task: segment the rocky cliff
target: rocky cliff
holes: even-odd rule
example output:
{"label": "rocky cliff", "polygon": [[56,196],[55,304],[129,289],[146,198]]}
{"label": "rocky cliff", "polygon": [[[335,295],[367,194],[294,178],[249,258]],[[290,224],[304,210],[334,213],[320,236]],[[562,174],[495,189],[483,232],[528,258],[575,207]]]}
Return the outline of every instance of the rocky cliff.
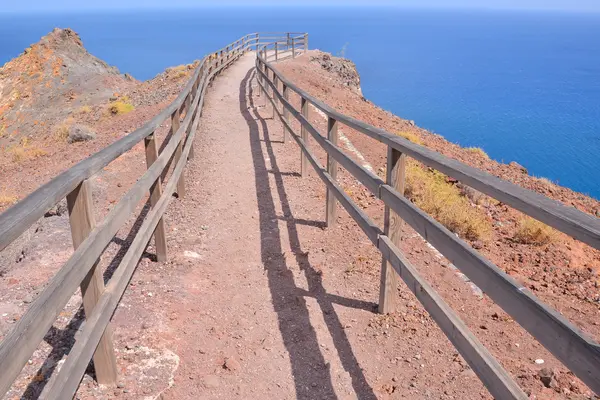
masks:
{"label": "rocky cliff", "polygon": [[84,47],[78,34],[69,29],[56,29],[36,43],[30,46],[18,57],[6,63],[0,70],[0,146],[7,146],[22,140],[26,137],[33,139],[51,132],[55,126],[59,124],[75,111],[80,109],[87,110],[95,105],[105,103],[117,92],[125,90],[135,83],[132,79],[120,74],[118,70],[90,54]]}

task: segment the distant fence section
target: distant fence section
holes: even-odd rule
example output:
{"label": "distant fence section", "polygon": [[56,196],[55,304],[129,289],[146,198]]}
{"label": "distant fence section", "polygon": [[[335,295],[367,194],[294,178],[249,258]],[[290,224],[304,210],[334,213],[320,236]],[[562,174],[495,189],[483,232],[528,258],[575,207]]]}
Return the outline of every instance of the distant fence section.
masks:
{"label": "distant fence section", "polygon": [[[297,49],[305,43],[294,34],[262,34],[254,33],[245,36],[221,49],[204,57],[181,93],[169,106],[142,127],[67,170],[0,215],[0,252],[4,249],[61,200],[67,198],[74,253],[48,284],[0,345],[0,398],[6,393],[78,287],[82,293],[86,322],[65,362],[43,391],[41,399],[64,399],[73,397],[92,357],[98,383],[115,384],[118,374],[109,322],[134,272],[142,254],[152,236],[155,240],[157,260],[167,260],[167,245],[163,216],[175,192],[181,199],[185,194],[184,169],[188,159],[193,157],[193,142],[202,113],[205,93],[210,83],[217,75],[247,52],[259,46],[263,38],[272,36],[283,37],[282,50],[295,55]],[[144,142],[147,169],[102,221],[95,221],[90,182],[91,177],[140,142]],[[101,268],[97,268],[100,257],[115,235],[134,214],[138,204],[148,197],[150,208],[122,260],[105,287]],[[170,133],[159,147],[154,134],[161,124],[170,123]],[[174,166],[170,177],[165,181],[170,166]]]}
{"label": "distant fence section", "polygon": [[[310,164],[326,186],[326,222],[329,227],[335,222],[336,204],[341,204],[382,254],[382,262],[379,307],[381,314],[393,310],[397,294],[397,276],[403,280],[495,398],[500,399],[527,399],[528,397],[507,372],[468,328],[458,315],[420,275],[399,249],[401,219],[409,225],[457,267],[473,282],[596,393],[600,394],[600,346],[478,252],[404,197],[406,160],[411,157],[486,194],[595,248],[600,250],[600,220],[592,216],[447,157],[395,135],[340,113],[301,89],[278,72],[273,63],[280,59],[281,40],[277,39],[259,47],[256,62],[256,72],[261,93],[265,93],[272,106],[274,117],[278,116],[284,127],[284,143],[288,133],[300,147],[301,159],[301,175],[306,176]],[[387,145],[387,175],[385,181],[353,160],[338,145],[338,126],[344,125]],[[384,228],[380,229],[345,192],[337,182],[338,166],[342,167],[385,204]],[[321,133],[309,122],[310,104],[327,116],[327,132]],[[327,166],[322,166],[311,151],[309,136],[327,153]],[[296,109],[288,100],[292,90],[300,97],[300,109]],[[290,123],[290,115],[300,123],[300,133],[294,132]],[[295,37],[307,50],[308,38]]]}

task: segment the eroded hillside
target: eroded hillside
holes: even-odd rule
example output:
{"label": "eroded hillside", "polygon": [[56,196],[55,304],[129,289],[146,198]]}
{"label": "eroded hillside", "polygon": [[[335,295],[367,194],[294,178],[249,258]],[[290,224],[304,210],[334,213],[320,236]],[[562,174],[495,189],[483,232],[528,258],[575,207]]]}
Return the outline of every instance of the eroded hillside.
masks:
{"label": "eroded hillside", "polygon": [[110,66],[87,51],[79,35],[72,30],[57,28],[27,49],[18,57],[6,63],[0,70],[0,174],[3,178],[0,184],[0,211],[5,209],[60,172],[139,127],[172,101],[187,81],[195,64],[171,68],[146,82],[139,82],[129,75],[120,73],[117,68]]}

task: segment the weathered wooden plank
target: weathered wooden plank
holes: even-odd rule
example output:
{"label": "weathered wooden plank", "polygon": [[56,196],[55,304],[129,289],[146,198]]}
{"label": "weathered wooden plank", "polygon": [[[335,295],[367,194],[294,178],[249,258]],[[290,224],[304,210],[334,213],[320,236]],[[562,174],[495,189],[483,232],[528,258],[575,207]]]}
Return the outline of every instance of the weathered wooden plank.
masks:
{"label": "weathered wooden plank", "polygon": [[[379,197],[379,189],[384,183],[378,176],[364,168],[343,152],[330,141],[319,134],[319,133],[302,114],[297,111],[279,92],[275,91],[275,95],[283,105],[283,108],[288,110],[291,115],[299,121],[304,132],[308,132],[326,152],[330,155],[344,168],[349,172],[375,195]],[[270,81],[266,80],[266,84],[271,85]],[[259,75],[263,72],[259,70]]]}
{"label": "weathered wooden plank", "polygon": [[[67,200],[73,245],[76,250],[96,226],[93,209],[92,192],[89,180],[85,180],[67,196]],[[117,377],[117,369],[111,327],[107,326],[95,352],[93,357],[97,381],[101,384],[115,384]],[[100,260],[96,259],[90,270],[81,283],[82,300],[86,317],[91,314],[104,290],[103,272],[99,265]]]}
{"label": "weathered wooden plank", "polygon": [[[395,311],[397,296],[397,276],[391,264],[383,256],[381,271],[379,304],[378,309],[380,314],[387,314]],[[404,194],[405,190],[405,170],[406,156],[391,147],[388,146],[386,179],[387,184],[395,188],[399,193]],[[401,221],[398,215],[394,212],[386,205],[385,209],[384,226],[384,233],[391,241],[394,245],[399,246],[401,239]]]}
{"label": "weathered wooden plank", "polygon": [[[275,119],[275,116],[278,109],[278,101],[276,96],[273,97],[274,101],[273,106],[272,119]],[[278,91],[278,83],[277,78],[275,74],[273,74],[273,79],[274,91]]]}
{"label": "weathered wooden plank", "polygon": [[[83,241],[73,255],[49,283],[47,287],[33,303],[28,311],[0,344],[0,363],[2,370],[0,377],[0,394],[5,393],[16,376],[66,303],[79,283],[83,281],[106,246],[125,220],[131,215],[136,205],[157,179],[176,149],[177,143],[189,125],[193,114],[188,106],[188,112],[182,126],[175,134],[157,160],[112,210],[102,223],[91,232],[88,238]],[[4,248],[23,232],[49,208],[67,195],[86,179],[156,130],[161,123],[175,111],[180,109],[194,87],[201,72],[203,76],[201,103],[207,83],[221,68],[208,75],[208,58],[204,58],[187,85],[174,102],[144,126],[122,139],[78,164],[39,189],[19,204],[0,216],[0,251]],[[98,336],[103,336],[104,332],[100,330],[94,333]],[[230,65],[236,58],[231,58],[225,66]],[[90,356],[89,354],[85,360],[86,366]],[[198,103],[194,95],[194,105]]]}
{"label": "weathered wooden plank", "polygon": [[190,113],[154,163],[123,197],[100,224],[94,229],[80,245],[63,267],[59,270],[39,296],[34,300],[29,309],[6,336],[0,344],[0,363],[2,370],[0,377],[0,395],[4,395],[44,336],[60,312],[112,239],[118,230],[128,220],[143,197],[157,179],[175,151],[177,145],[191,120],[192,113]]}
{"label": "weathered wooden plank", "polygon": [[[287,85],[283,84],[283,89],[282,87],[283,94],[283,98],[287,101],[289,101],[289,93]],[[283,119],[287,122],[289,123],[289,113],[288,109],[284,105],[283,110]],[[287,139],[287,130],[284,124],[283,133],[283,142],[286,143]]]}
{"label": "weathered wooden plank", "polygon": [[[301,176],[304,177],[308,176],[308,162],[307,157],[304,152],[301,152]],[[309,104],[307,100],[301,97],[301,112],[303,117],[308,121],[309,115]],[[308,147],[308,133],[305,124],[301,124],[301,136],[306,147]]]}
{"label": "weathered wooden plank", "polygon": [[[328,227],[332,227],[336,221],[336,205],[335,194],[328,188],[326,196],[326,223]],[[338,122],[332,118],[328,118],[328,140],[335,146],[337,146],[339,137],[338,132]],[[327,152],[327,171],[331,177],[332,180],[337,182],[338,165],[337,161]],[[287,110],[285,106],[283,110]]]}
{"label": "weathered wooden plank", "polygon": [[[180,126],[180,114],[179,110],[172,114],[171,127],[171,132],[174,132],[178,130]],[[179,198],[185,197],[185,183],[183,175],[179,177],[177,187],[177,194]],[[179,161],[182,155],[183,143],[183,136],[177,147],[174,157],[174,162],[176,166]],[[221,67],[223,66],[221,63]]]}
{"label": "weathered wooden plank", "polygon": [[293,58],[295,58],[295,38],[291,38],[292,57]]}
{"label": "weathered wooden plank", "polygon": [[153,133],[175,110],[180,108],[192,88],[194,81],[199,75],[203,67],[207,62],[206,57],[196,69],[191,79],[174,101],[167,107],[143,126],[121,139],[75,165],[40,187],[24,199],[0,215],[0,251],[7,247],[10,243],[23,233],[49,209],[63,199],[84,180],[90,177],[137,144],[147,136]]}
{"label": "weathered wooden plank", "polygon": [[517,282],[455,235],[394,190],[386,185],[381,188],[381,199],[405,221],[464,273],[474,283],[478,286],[495,302],[594,391],[600,394],[600,346],[574,326],[558,313],[540,301],[526,288]]}
{"label": "weathered wooden plank", "polygon": [[600,219],[558,202],[539,194],[493,176],[485,172],[469,166],[397,136],[353,118],[340,113],[296,86],[281,74],[274,71],[280,81],[302,97],[306,99],[328,116],[349,127],[367,135],[429,166],[457,179],[466,184],[575,238],[595,248],[600,250]]}
{"label": "weathered wooden plank", "polygon": [[[331,189],[336,198],[356,222],[373,244],[377,245],[379,235],[384,233],[379,228],[353,201],[336,182],[332,180],[330,175],[326,171],[318,162],[316,158],[304,142],[301,137],[295,133],[287,121],[283,118],[283,114],[278,111],[277,114],[284,125],[292,137],[298,144],[301,149],[306,155],[308,160],[311,164],[318,175],[326,185],[327,189]],[[274,100],[270,98],[269,99],[272,103]]]}
{"label": "weathered wooden plank", "polygon": [[[154,235],[157,260],[159,262],[167,262],[167,252],[166,231],[163,217],[159,219]],[[157,143],[156,145],[155,135],[154,134],[145,138],[146,161],[148,169],[158,158]],[[162,178],[160,175],[159,177],[150,189],[150,205],[154,208],[162,195]]]}
{"label": "weathered wooden plank", "polygon": [[[508,290],[502,289],[502,284],[500,287],[495,289],[497,293],[504,290],[504,294],[496,296],[498,299],[490,296],[502,306],[500,297],[504,297],[504,302],[512,305],[515,310],[524,313],[521,319],[525,320],[531,316],[531,310],[540,314],[535,320],[536,323],[529,321],[529,327],[525,326],[528,324],[521,324],[533,335],[533,331],[537,331],[540,335],[544,335],[544,329],[534,329],[537,322],[539,326],[543,326],[547,332],[555,332],[546,334],[547,339],[544,340],[534,335],[539,340],[570,368],[583,380],[592,388],[597,387],[597,376],[590,377],[591,371],[599,371],[597,355],[598,351],[598,345],[592,341],[582,336],[580,332],[552,310],[540,303],[529,293],[525,294],[524,289],[520,288],[516,285],[510,285]],[[522,307],[522,303],[527,304],[529,300],[524,301],[520,300],[515,302],[512,298],[511,291],[515,291],[518,296],[527,298],[531,297],[535,299],[529,306],[530,311],[526,312],[524,310],[528,307]],[[382,139],[395,149],[398,149],[394,142],[401,140],[396,137]],[[566,350],[572,346],[572,342],[577,343],[578,350],[574,356],[570,356],[568,351]],[[481,258],[476,252],[465,245],[467,254],[471,257],[477,257]],[[427,238],[427,232],[431,238],[432,233],[431,228],[422,228],[419,232]],[[289,81],[284,80],[275,70],[275,73],[285,86],[291,87]],[[464,265],[464,255],[454,262],[457,265]],[[457,240],[453,234],[447,232],[444,236],[453,240]],[[476,264],[481,264],[490,263],[486,259],[482,259]],[[467,273],[472,280],[484,289],[484,285],[475,280]],[[556,339],[557,337],[570,339],[559,343]],[[589,358],[579,365],[577,359],[585,358]],[[288,107],[289,103],[282,101],[284,107]],[[481,265],[478,267],[472,267],[477,270],[482,270]],[[552,325],[558,325],[558,329],[552,329]],[[562,352],[562,358],[557,355],[557,352]],[[560,331],[560,335],[556,335],[555,330]],[[494,283],[488,283],[485,287],[492,285]],[[441,252],[445,255],[450,258],[447,253]],[[568,357],[574,359],[569,362]],[[453,163],[460,164],[460,163],[452,161]],[[446,170],[441,172],[449,173]],[[583,214],[576,211],[576,214]],[[407,146],[412,146],[412,144],[407,144]],[[584,213],[583,218],[587,218]],[[301,95],[305,94],[300,91]],[[486,279],[485,275],[482,279]],[[542,324],[541,320],[545,320]],[[407,204],[412,204],[408,201]],[[550,315],[545,317],[545,314]],[[555,339],[551,340],[552,336]],[[356,126],[351,127],[356,128]]]}
{"label": "weathered wooden plank", "polygon": [[484,384],[496,399],[527,399],[528,397],[514,381],[510,375],[496,360],[456,314],[439,295],[418,273],[416,269],[402,254],[394,244],[391,239],[382,235],[379,240],[379,249],[383,255],[384,259],[388,260],[395,271],[403,280],[416,297]]}
{"label": "weathered wooden plank", "polygon": [[[98,342],[101,329],[107,325],[137,266],[140,258],[151,236],[151,232],[155,231],[160,220],[172,198],[171,194],[175,191],[177,179],[171,179],[165,187],[165,192],[146,217],[133,241],[112,277],[97,307],[88,320],[55,380],[51,382],[46,392],[42,395],[41,399],[48,400],[71,398],[75,395],[81,379],[87,367],[92,352]],[[175,167],[172,175],[176,178],[182,174],[185,164],[185,159],[191,149],[199,117],[197,117],[186,145],[183,151],[183,157]]]}

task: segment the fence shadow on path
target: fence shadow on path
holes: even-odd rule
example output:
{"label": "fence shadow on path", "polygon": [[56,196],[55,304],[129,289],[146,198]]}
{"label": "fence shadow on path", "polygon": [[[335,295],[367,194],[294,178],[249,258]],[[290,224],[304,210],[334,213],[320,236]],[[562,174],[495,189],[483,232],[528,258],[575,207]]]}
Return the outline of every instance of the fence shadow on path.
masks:
{"label": "fence shadow on path", "polygon": [[[283,175],[290,174],[280,172],[273,147],[273,143],[280,144],[278,140],[272,142],[266,122],[259,114],[253,100],[252,80],[255,75],[254,70],[250,70],[241,83],[239,92],[240,110],[249,127],[249,136],[254,166],[261,235],[261,258],[267,274],[273,305],[278,317],[279,327],[286,349],[289,354],[298,399],[307,400],[337,398],[331,374],[330,364],[325,361],[316,333],[311,323],[305,297],[312,297],[316,299],[344,369],[351,378],[353,389],[359,399],[373,400],[377,398],[367,382],[353,351],[333,304],[362,309],[373,312],[376,307],[373,303],[342,298],[338,296],[328,294],[323,287],[322,278],[312,266],[303,250],[297,230],[297,224],[306,224],[317,227],[322,227],[320,223],[295,219],[292,214],[283,179]],[[281,207],[285,218],[290,245],[296,262],[304,273],[308,283],[309,291],[296,287],[292,271],[287,267],[281,244],[281,237],[276,205],[269,182],[269,175],[273,175]],[[266,166],[265,158],[270,159],[271,167]],[[262,142],[265,144],[267,154],[263,154]]]}

